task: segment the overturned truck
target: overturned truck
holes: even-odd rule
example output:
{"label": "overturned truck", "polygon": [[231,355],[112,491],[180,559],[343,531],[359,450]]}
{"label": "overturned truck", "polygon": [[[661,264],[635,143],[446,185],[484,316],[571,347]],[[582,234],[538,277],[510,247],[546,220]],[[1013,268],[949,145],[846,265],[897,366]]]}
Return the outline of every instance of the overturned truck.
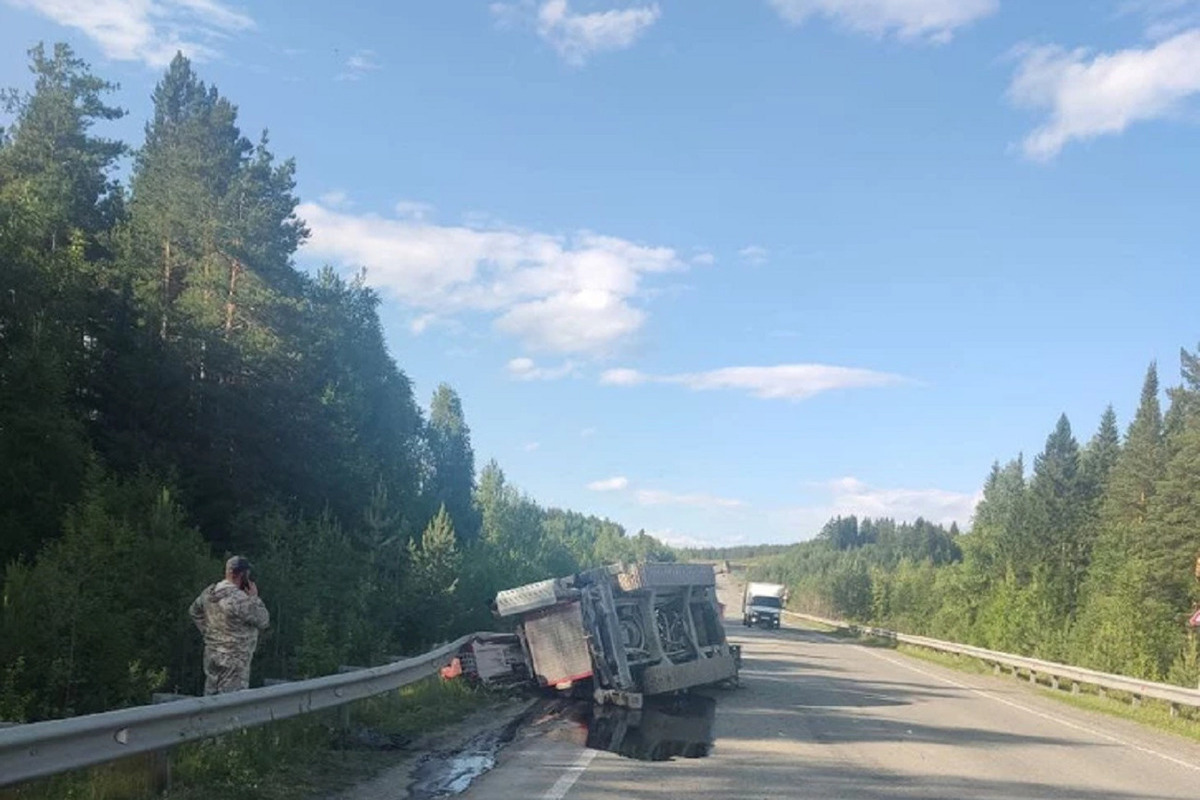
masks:
{"label": "overturned truck", "polygon": [[529,675],[538,685],[564,690],[590,685],[597,701],[640,706],[641,695],[655,695],[737,679],[739,652],[726,642],[712,566],[673,564],[618,564],[502,591],[495,598],[495,612],[502,617],[518,617],[518,637]]}

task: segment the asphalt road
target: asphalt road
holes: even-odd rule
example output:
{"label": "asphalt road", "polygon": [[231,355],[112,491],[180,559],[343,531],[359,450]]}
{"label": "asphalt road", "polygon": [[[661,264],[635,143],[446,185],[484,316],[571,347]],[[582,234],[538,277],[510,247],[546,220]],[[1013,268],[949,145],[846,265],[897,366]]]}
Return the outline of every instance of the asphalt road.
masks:
{"label": "asphalt road", "polygon": [[497,768],[479,778],[463,797],[493,800],[613,800],[628,798],[943,798],[950,800],[1057,798],[1076,800],[1195,800],[1200,797],[1200,744],[1056,702],[1014,679],[964,674],[886,650],[834,639],[809,630],[748,631],[737,620],[727,625],[731,639],[744,645],[742,687],[709,693],[716,701],[711,754],[705,758],[680,758],[658,762],[637,760],[584,747],[584,722],[550,718],[531,723],[501,755]]}

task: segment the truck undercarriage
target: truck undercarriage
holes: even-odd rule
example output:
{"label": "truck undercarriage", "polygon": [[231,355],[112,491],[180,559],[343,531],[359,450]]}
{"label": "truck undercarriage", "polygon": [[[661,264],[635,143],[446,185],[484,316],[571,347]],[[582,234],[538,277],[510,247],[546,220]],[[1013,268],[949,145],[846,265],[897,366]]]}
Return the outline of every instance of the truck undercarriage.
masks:
{"label": "truck undercarriage", "polygon": [[683,564],[641,564],[629,567],[619,564],[506,590],[496,595],[495,610],[501,617],[518,617],[518,636],[529,674],[538,685],[566,690],[590,682],[596,700],[638,707],[642,695],[657,695],[737,678],[738,650],[727,643],[717,601],[714,575],[711,566]]}

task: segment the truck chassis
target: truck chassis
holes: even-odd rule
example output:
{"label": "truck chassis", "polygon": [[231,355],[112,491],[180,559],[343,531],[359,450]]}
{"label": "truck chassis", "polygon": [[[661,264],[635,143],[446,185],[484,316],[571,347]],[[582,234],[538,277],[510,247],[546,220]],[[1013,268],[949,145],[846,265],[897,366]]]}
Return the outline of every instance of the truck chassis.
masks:
{"label": "truck chassis", "polygon": [[711,566],[675,564],[612,565],[499,592],[494,608],[501,617],[518,617],[518,635],[530,675],[538,685],[567,690],[589,682],[597,701],[640,707],[640,696],[664,694],[703,685],[737,680],[738,653],[727,641],[717,601],[714,572]]}

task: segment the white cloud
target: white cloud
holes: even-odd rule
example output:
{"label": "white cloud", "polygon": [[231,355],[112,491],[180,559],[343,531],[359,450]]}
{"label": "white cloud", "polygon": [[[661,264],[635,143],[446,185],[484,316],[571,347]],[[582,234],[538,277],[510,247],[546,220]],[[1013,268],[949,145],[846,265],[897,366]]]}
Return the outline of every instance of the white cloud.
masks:
{"label": "white cloud", "polygon": [[540,442],[528,442],[523,447],[524,452],[532,452],[536,451],[541,448]]}
{"label": "white cloud", "polygon": [[348,208],[353,205],[349,198],[348,194],[343,190],[332,190],[323,194],[319,198],[322,204],[331,208],[338,208],[336,209]]}
{"label": "white cloud", "polygon": [[139,61],[156,68],[164,67],[180,51],[197,60],[211,59],[219,55],[216,45],[233,34],[249,30],[255,26],[254,20],[246,14],[216,0],[6,0],[13,7],[35,11],[61,25],[79,30],[98,45],[106,57],[116,60]]}
{"label": "white cloud", "polygon": [[982,493],[968,494],[934,488],[915,489],[874,487],[855,477],[845,477],[808,485],[820,491],[821,498],[809,505],[788,507],[768,511],[762,523],[765,529],[788,533],[784,535],[806,539],[816,535],[824,524],[832,517],[854,515],[860,518],[891,518],[901,522],[911,522],[918,518],[948,526],[956,521],[963,530],[968,527]]}
{"label": "white cloud", "polygon": [[641,506],[682,506],[708,510],[741,508],[746,506],[744,501],[701,493],[678,493],[664,490],[643,488],[632,489],[631,481],[626,476],[616,476],[586,484],[589,490],[599,492],[624,492],[631,489],[633,499]]}
{"label": "white cloud", "polygon": [[445,314],[473,311],[491,315],[498,330],[516,336],[534,350],[604,356],[627,342],[643,325],[647,315],[636,303],[646,293],[642,285],[644,277],[687,267],[671,248],[644,246],[623,239],[582,231],[568,237],[494,226],[442,226],[424,219],[382,217],[374,214],[353,214],[311,201],[298,209],[313,232],[304,252],[349,266],[366,266],[368,281],[416,309]]}
{"label": "white cloud", "polygon": [[684,506],[705,509],[732,508],[739,508],[745,506],[744,501],[699,493],[677,493],[661,490],[641,489],[634,492],[634,497],[639,504],[645,506],[656,506],[665,505]]}
{"label": "white cloud", "polygon": [[649,375],[636,370],[621,368],[607,370],[600,376],[600,382],[607,385],[630,386],[647,383],[679,384],[696,391],[726,389],[745,390],[760,398],[802,400],[827,391],[839,389],[881,387],[905,383],[906,379],[896,375],[864,369],[816,364],[786,364],[766,367],[729,367],[705,372],[658,376]]}
{"label": "white cloud", "polygon": [[1133,123],[1170,116],[1180,110],[1185,100],[1200,92],[1200,27],[1176,34],[1150,47],[1095,54],[1083,49],[1067,50],[1055,45],[1027,48],[1020,56],[1021,62],[1009,90],[1009,98],[1019,106],[1048,112],[1049,118],[1025,138],[1021,147],[1028,158],[1039,160],[1052,159],[1069,141],[1120,133]]}
{"label": "white cloud", "polygon": [[594,341],[620,341],[626,339],[641,327],[645,319],[645,312],[631,306],[622,298],[607,291],[595,289],[585,289],[580,291],[556,294],[517,305],[505,312],[496,322],[497,328],[526,342],[537,343],[541,349],[566,353],[588,351]]}
{"label": "white cloud", "polygon": [[1200,26],[1200,0],[1127,0],[1118,7],[1118,16],[1138,15],[1145,18],[1147,26],[1146,35],[1155,40],[1167,38],[1187,29]]}
{"label": "white cloud", "polygon": [[572,361],[566,361],[556,367],[539,367],[534,360],[524,357],[511,359],[507,365],[507,371],[513,379],[523,381],[546,380],[552,380],[576,374],[576,366]]}
{"label": "white cloud", "polygon": [[759,245],[751,244],[739,250],[738,254],[745,263],[755,266],[759,266],[767,262],[769,255],[769,251],[765,248]]}
{"label": "white cloud", "polygon": [[629,484],[628,478],[624,476],[616,476],[607,479],[599,480],[587,484],[587,489],[598,492],[605,492],[622,491],[628,488]]}
{"label": "white cloud", "polygon": [[701,266],[710,266],[716,263],[716,257],[711,252],[703,251],[692,256],[690,263]]}
{"label": "white cloud", "polygon": [[501,23],[510,24],[531,17],[538,35],[553,47],[560,57],[573,66],[581,66],[592,56],[601,52],[628,49],[662,16],[658,4],[583,13],[573,12],[566,0],[547,0],[536,6],[531,2],[509,3],[493,3],[489,8]]}
{"label": "white cloud", "polygon": [[597,429],[593,427],[586,427],[580,430],[580,436],[583,438],[589,438],[595,436],[597,432]]}
{"label": "white cloud", "polygon": [[343,70],[336,76],[336,80],[343,81],[355,81],[360,80],[370,73],[382,68],[374,51],[369,49],[360,49],[348,57],[343,66]]}
{"label": "white cloud", "polygon": [[625,368],[608,369],[602,373],[600,377],[600,383],[606,385],[630,386],[637,385],[652,379],[637,370]]}
{"label": "white cloud", "polygon": [[786,21],[798,25],[817,15],[823,16],[857,32],[879,37],[894,33],[901,40],[923,40],[938,43],[948,42],[958,29],[994,13],[999,8],[999,0],[769,0],[770,4]]}
{"label": "white cloud", "polygon": [[722,544],[718,544],[686,534],[680,533],[668,528],[666,529],[645,531],[648,535],[674,548],[706,548],[727,546]]}
{"label": "white cloud", "polygon": [[409,323],[409,329],[414,335],[418,335],[422,334],[438,321],[437,314],[427,313],[418,316]]}
{"label": "white cloud", "polygon": [[422,221],[428,218],[435,211],[434,206],[428,203],[417,201],[399,201],[393,207],[397,216],[403,219]]}
{"label": "white cloud", "polygon": [[912,521],[918,517],[947,525],[955,521],[965,527],[969,522],[981,495],[977,493],[972,495],[938,489],[887,489],[872,487],[855,477],[845,477],[828,482],[827,487],[832,495],[830,511],[827,517],[853,514],[858,516],[875,518],[888,517],[903,521]]}

